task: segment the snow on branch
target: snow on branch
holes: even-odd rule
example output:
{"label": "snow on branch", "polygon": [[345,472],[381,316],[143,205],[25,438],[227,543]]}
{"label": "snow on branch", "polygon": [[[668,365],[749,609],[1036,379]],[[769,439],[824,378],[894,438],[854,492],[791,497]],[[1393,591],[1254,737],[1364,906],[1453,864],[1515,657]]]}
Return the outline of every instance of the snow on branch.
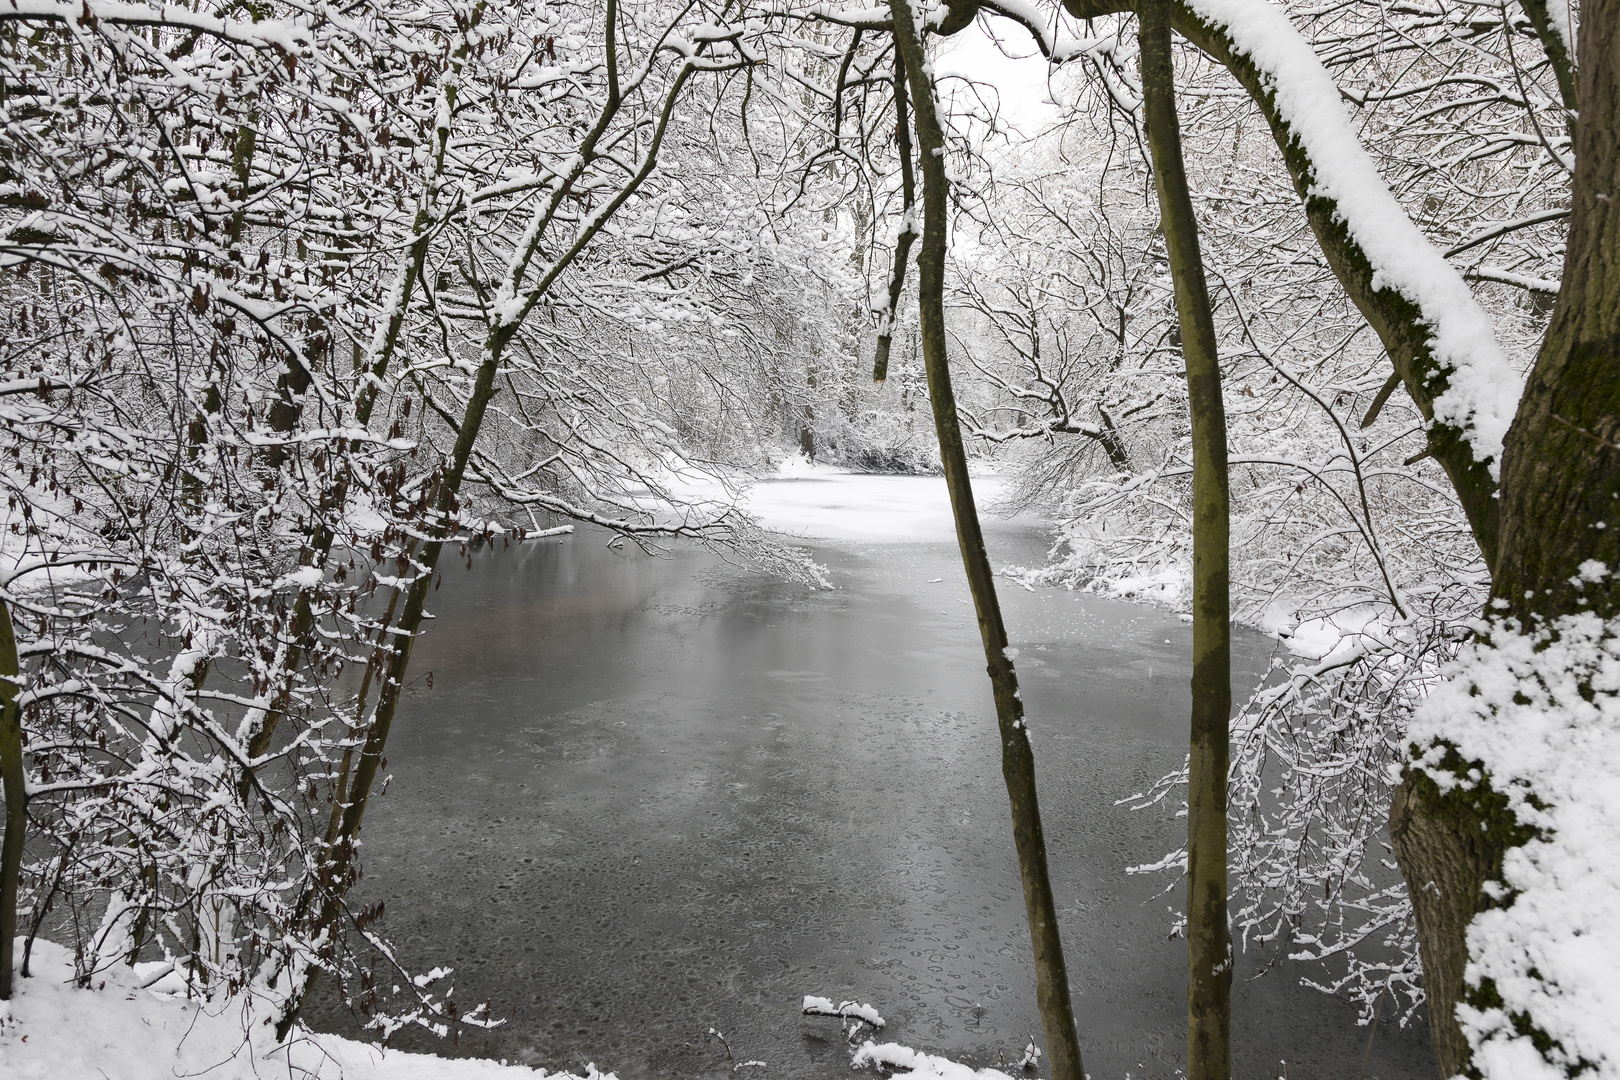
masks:
{"label": "snow on branch", "polygon": [[982,0],[981,8],[1018,23],[1029,31],[1042,55],[1052,64],[1058,64],[1083,57],[1097,50],[1112,48],[1116,39],[1111,35],[1100,37],[1079,37],[1066,33],[1058,20],[1027,0]]}
{"label": "snow on branch", "polygon": [[277,19],[245,20],[221,18],[178,4],[153,5],[105,0],[9,0],[0,9],[0,19],[49,21],[94,26],[105,23],[122,26],[159,27],[184,29],[255,48],[274,48],[291,55],[313,43],[310,28],[291,21]]}
{"label": "snow on branch", "polygon": [[806,995],[803,1000],[802,1011],[804,1015],[815,1015],[860,1020],[876,1029],[886,1028],[886,1022],[874,1006],[850,1000],[841,1002],[836,1007],[829,998]]}
{"label": "snow on branch", "polygon": [[1503,442],[1522,391],[1522,379],[1496,339],[1491,322],[1459,274],[1414,225],[1389,190],[1348,119],[1337,86],[1312,49],[1280,9],[1265,0],[1185,0],[1188,10],[1211,29],[1229,38],[1234,51],[1256,67],[1277,113],[1309,160],[1308,195],[1332,201],[1338,217],[1373,269],[1372,289],[1392,289],[1419,309],[1432,352],[1449,385],[1434,401],[1435,420],[1461,430],[1477,460],[1488,464],[1494,478],[1498,473]]}
{"label": "snow on branch", "polygon": [[992,1068],[976,1069],[940,1056],[928,1054],[897,1043],[876,1044],[866,1040],[853,1056],[852,1063],[855,1067],[873,1067],[891,1070],[908,1070],[909,1076],[923,1080],[1012,1080],[1007,1073]]}

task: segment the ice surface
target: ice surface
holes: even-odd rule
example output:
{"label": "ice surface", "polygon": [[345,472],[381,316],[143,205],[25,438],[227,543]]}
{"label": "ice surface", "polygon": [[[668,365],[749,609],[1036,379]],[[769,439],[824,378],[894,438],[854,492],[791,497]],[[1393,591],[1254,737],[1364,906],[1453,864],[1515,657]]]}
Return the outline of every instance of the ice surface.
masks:
{"label": "ice surface", "polygon": [[[747,493],[746,508],[768,529],[803,538],[829,540],[922,541],[952,542],[956,537],[946,483],[942,476],[881,475],[855,473],[826,467],[805,468],[799,464],[783,476],[758,483]],[[1004,491],[1004,482],[996,476],[982,476],[973,478],[974,497],[982,518],[988,514]]]}

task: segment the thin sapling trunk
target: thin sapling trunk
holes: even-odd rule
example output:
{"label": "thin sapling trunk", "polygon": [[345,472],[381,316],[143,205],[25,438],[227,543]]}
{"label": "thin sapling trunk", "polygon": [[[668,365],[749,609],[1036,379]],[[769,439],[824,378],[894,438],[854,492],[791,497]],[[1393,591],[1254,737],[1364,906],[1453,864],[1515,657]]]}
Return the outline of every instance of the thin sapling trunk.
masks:
{"label": "thin sapling trunk", "polygon": [[903,57],[897,48],[895,56],[894,94],[896,118],[896,143],[902,182],[903,221],[896,238],[892,269],[888,285],[888,304],[882,316],[876,346],[873,376],[874,382],[882,384],[886,379],[895,319],[904,286],[905,270],[911,247],[917,238],[918,226],[915,216],[915,176],[911,135],[911,121],[908,113],[905,69]]}
{"label": "thin sapling trunk", "polygon": [[1172,272],[1189,396],[1193,462],[1193,662],[1189,766],[1187,891],[1188,985],[1188,1075],[1191,1080],[1226,1080],[1230,1075],[1230,992],[1232,957],[1227,905],[1227,789],[1230,707],[1229,502],[1225,421],[1215,331],[1179,137],[1171,46],[1171,14],[1168,0],[1143,0],[1139,12],[1144,108],[1163,231]]}
{"label": "thin sapling trunk", "polygon": [[4,847],[0,849],[0,1000],[10,1000],[12,993],[13,962],[17,930],[17,911],[26,814],[26,779],[24,774],[20,706],[17,701],[19,666],[17,649],[8,607],[0,600],[0,781],[4,785],[5,807]]}
{"label": "thin sapling trunk", "polygon": [[923,227],[918,259],[919,313],[921,343],[941,455],[966,574],[975,605],[995,701],[1001,742],[1003,773],[1011,806],[1015,841],[1036,969],[1037,1000],[1050,1057],[1053,1080],[1085,1080],[1052,891],[1037,797],[1034,765],[1013,663],[989,561],[974,502],[948,365],[943,301],[946,242],[948,183],[944,163],[945,141],[909,0],[891,0],[895,41],[910,84],[923,184]]}

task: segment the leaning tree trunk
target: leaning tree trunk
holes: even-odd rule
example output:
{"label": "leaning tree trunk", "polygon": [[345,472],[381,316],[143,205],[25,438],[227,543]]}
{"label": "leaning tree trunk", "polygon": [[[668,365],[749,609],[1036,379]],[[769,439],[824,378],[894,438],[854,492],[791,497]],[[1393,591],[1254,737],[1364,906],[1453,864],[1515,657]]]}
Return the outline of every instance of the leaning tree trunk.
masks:
{"label": "leaning tree trunk", "polygon": [[1002,748],[1003,775],[1010,800],[1016,848],[1036,969],[1037,998],[1054,1080],[1085,1080],[1046,856],[1033,763],[1014,666],[973,497],[948,366],[943,304],[948,187],[944,158],[945,144],[922,44],[908,0],[891,0],[895,41],[910,84],[923,182],[923,227],[918,259],[919,317],[921,344],[941,455],[966,574],[975,605],[995,701]]}
{"label": "leaning tree trunk", "polygon": [[1230,710],[1229,504],[1226,431],[1215,331],[1182,152],[1174,94],[1170,0],[1143,0],[1140,11],[1141,66],[1146,124],[1181,333],[1191,419],[1193,468],[1193,660],[1189,763],[1187,891],[1188,986],[1188,1075],[1191,1080],[1225,1080],[1231,1075],[1230,994],[1233,961],[1227,909],[1227,788]]}
{"label": "leaning tree trunk", "polygon": [[[570,242],[540,269],[536,264],[549,228],[584,172],[604,155],[597,148],[625,104],[617,84],[617,0],[608,0],[604,13],[606,63],[611,90],[592,128],[584,135],[563,183],[554,187],[507,268],[505,285],[520,302],[492,319],[452,450],[437,481],[417,539],[406,551],[415,573],[405,590],[404,605],[381,664],[377,704],[365,729],[342,813],[322,867],[314,934],[331,948],[354,874],[362,822],[384,759],[383,754],[404,686],[414,640],[422,627],[427,597],[444,545],[450,541],[454,513],[488,406],[498,391],[497,380],[507,348],[516,340],[524,321],[654,171],[677,106],[698,65],[688,59],[671,82],[642,153],[640,165],[611,198],[589,216]],[[278,1041],[287,1039],[320,972],[319,964],[308,965],[291,991],[275,1028]],[[299,901],[302,911],[316,902],[313,895]],[[533,269],[533,285],[523,284]]]}
{"label": "leaning tree trunk", "polygon": [[[1500,501],[1500,542],[1494,562],[1493,612],[1516,619],[1527,630],[1582,611],[1613,619],[1620,611],[1620,516],[1620,0],[1586,0],[1581,13],[1578,74],[1580,103],[1570,227],[1562,285],[1552,320],[1505,444]],[[1492,903],[1483,886],[1500,875],[1504,852],[1527,838],[1501,796],[1482,784],[1477,795],[1460,786],[1447,796],[1428,778],[1412,769],[1398,791],[1391,812],[1391,837],[1414,904],[1440,1075],[1445,1078],[1471,1071],[1470,1050],[1456,1019],[1456,1005],[1467,997],[1468,929],[1475,916]],[[1608,569],[1600,582],[1580,570],[1592,560]],[[1453,754],[1453,766],[1468,767]]]}

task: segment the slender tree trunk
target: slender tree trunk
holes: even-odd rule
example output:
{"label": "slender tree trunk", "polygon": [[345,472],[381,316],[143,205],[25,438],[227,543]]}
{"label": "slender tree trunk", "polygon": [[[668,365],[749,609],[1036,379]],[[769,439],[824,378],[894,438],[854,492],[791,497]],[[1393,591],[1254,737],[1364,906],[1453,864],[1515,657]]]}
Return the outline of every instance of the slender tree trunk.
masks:
{"label": "slender tree trunk", "polygon": [[[433,137],[433,159],[413,221],[413,241],[396,268],[386,319],[366,355],[366,373],[356,396],[354,424],[362,430],[369,425],[383,379],[395,354],[432,239],[432,228],[443,211],[444,166],[458,92],[460,74],[472,47],[464,34],[440,83]],[[247,736],[247,757],[254,761],[269,752],[279,720],[291,705],[298,669],[303,660],[304,646],[315,625],[308,590],[301,590],[295,602],[295,614],[281,684],[263,714],[251,726]],[[317,520],[314,534],[300,555],[300,565],[324,569],[336,536],[325,520]],[[348,480],[345,475],[325,496],[323,511],[341,510],[347,496]],[[479,27],[485,4],[473,7],[469,30]],[[244,799],[252,781],[246,775],[238,783]]]}
{"label": "slender tree trunk", "polygon": [[[1578,76],[1581,107],[1564,275],[1552,320],[1507,438],[1502,466],[1500,544],[1494,562],[1493,613],[1508,615],[1530,630],[1566,615],[1588,612],[1612,620],[1620,611],[1620,423],[1620,0],[1589,0],[1581,9]],[[1485,882],[1500,878],[1504,852],[1527,838],[1503,797],[1486,786],[1444,793],[1422,773],[1411,771],[1391,804],[1391,831],[1394,848],[1414,902],[1437,1062],[1442,1078],[1470,1071],[1470,1049],[1455,1017],[1456,1006],[1467,998],[1468,928],[1478,913],[1495,903],[1484,891]],[[1607,575],[1595,582],[1581,568],[1591,561],[1602,565]],[[1470,764],[1452,754],[1459,771]]]}
{"label": "slender tree trunk", "polygon": [[[379,685],[377,707],[366,729],[335,839],[325,854],[322,882],[326,889],[316,920],[316,929],[334,935],[356,857],[364,814],[384,760],[383,755],[405,682],[414,642],[422,624],[427,596],[449,532],[454,507],[486,410],[495,393],[494,382],[507,341],[516,328],[494,332],[478,372],[455,443],[423,531],[426,539],[415,559],[415,574],[405,593],[405,602]],[[320,971],[311,965],[277,1025],[277,1040],[286,1040]]]}
{"label": "slender tree trunk", "polygon": [[0,600],[0,781],[4,785],[5,807],[4,847],[0,849],[0,1000],[9,1000],[12,995],[13,964],[17,927],[17,912],[26,815],[26,779],[24,770],[20,708],[16,700],[18,687],[11,681],[19,675],[19,662],[12,624],[7,606]]}
{"label": "slender tree trunk", "polygon": [[1223,1080],[1230,1076],[1230,992],[1232,957],[1227,905],[1227,788],[1230,710],[1229,503],[1225,420],[1215,333],[1196,224],[1185,173],[1175,101],[1169,0],[1143,0],[1139,12],[1144,105],[1164,236],[1171,265],[1189,395],[1192,434],[1194,519],[1192,708],[1189,753],[1187,899],[1188,981],[1188,1075],[1191,1080]]}
{"label": "slender tree trunk", "polygon": [[873,378],[875,383],[883,383],[886,378],[895,318],[904,286],[905,270],[910,250],[917,236],[918,224],[915,219],[915,177],[911,136],[911,122],[908,112],[904,60],[898,48],[895,56],[894,95],[896,118],[896,143],[902,182],[903,223],[897,235],[892,268],[888,286],[888,303],[882,318],[876,345]]}
{"label": "slender tree trunk", "polygon": [[[415,574],[405,592],[404,605],[389,646],[377,692],[377,706],[366,729],[335,838],[328,851],[321,884],[325,888],[315,926],[317,934],[335,935],[359,844],[360,831],[403,688],[414,640],[420,630],[437,563],[448,538],[462,484],[473,456],[487,407],[497,392],[495,381],[506,352],[530,312],[545,298],[560,275],[577,260],[605,226],[656,169],[663,141],[687,82],[699,67],[686,63],[669,87],[639,168],[548,263],[542,273],[530,264],[540,255],[547,225],[556,218],[573,184],[600,155],[596,147],[623,106],[617,82],[617,0],[608,0],[604,14],[609,93],[595,124],[583,139],[566,182],[554,187],[539,220],[529,227],[527,246],[521,247],[507,267],[508,285],[522,303],[492,323],[483,344],[482,357],[457,432],[456,440],[429,502],[418,548],[411,549]],[[312,965],[292,992],[276,1027],[278,1040],[287,1038],[320,970]],[[525,275],[536,270],[534,285],[524,288]]]}
{"label": "slender tree trunk", "polygon": [[941,455],[966,574],[975,605],[995,701],[1002,748],[1003,773],[1011,806],[1015,841],[1036,969],[1037,997],[1054,1080],[1085,1080],[1046,856],[1033,761],[1013,662],[973,498],[948,365],[943,305],[948,187],[944,164],[945,139],[937,114],[923,49],[908,0],[891,0],[896,46],[904,64],[911,89],[923,183],[923,227],[918,259],[919,307],[921,342]]}

